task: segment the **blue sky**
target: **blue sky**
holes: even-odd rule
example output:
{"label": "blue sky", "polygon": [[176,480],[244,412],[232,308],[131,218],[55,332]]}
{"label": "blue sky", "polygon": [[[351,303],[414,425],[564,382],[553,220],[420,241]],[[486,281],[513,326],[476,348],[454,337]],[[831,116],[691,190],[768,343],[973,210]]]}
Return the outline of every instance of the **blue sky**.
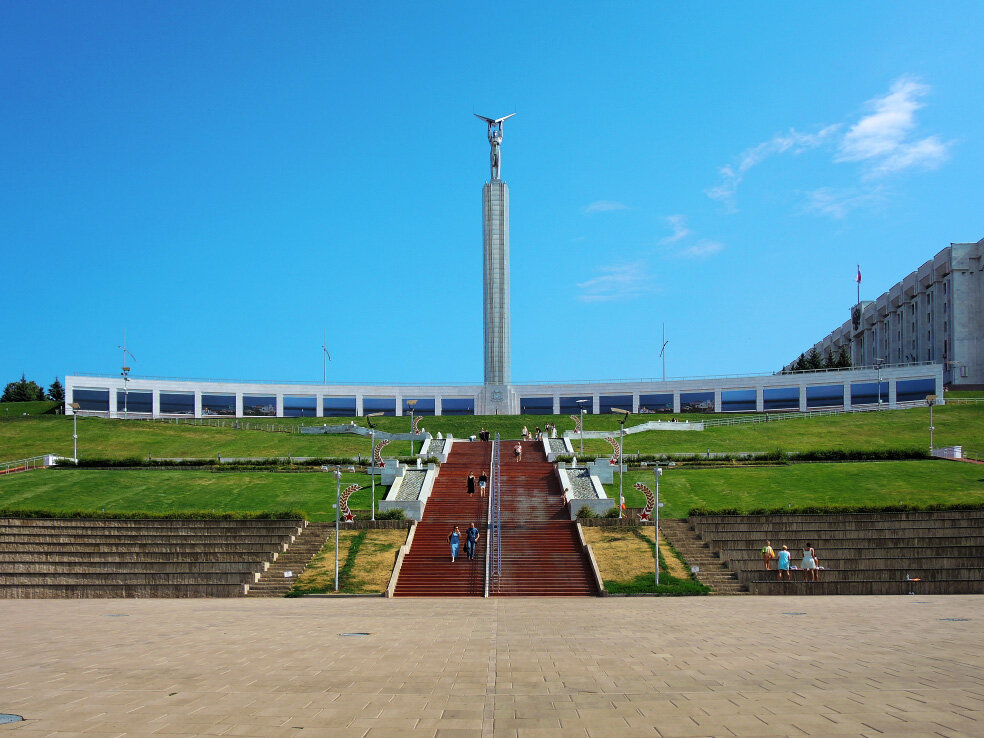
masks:
{"label": "blue sky", "polygon": [[348,3],[19,3],[0,4],[0,313],[7,317],[0,380],[25,374],[42,382],[76,371],[117,373],[124,327],[137,375],[320,380],[322,331],[328,330],[329,381],[482,381],[481,188],[489,173],[484,125],[471,116],[519,113],[505,125],[501,171],[511,190],[513,381],[659,377],[659,333],[666,323],[668,376],[774,371],[847,318],[860,262],[865,296],[876,296],[948,244],[984,238],[981,129],[984,6],[979,3]]}

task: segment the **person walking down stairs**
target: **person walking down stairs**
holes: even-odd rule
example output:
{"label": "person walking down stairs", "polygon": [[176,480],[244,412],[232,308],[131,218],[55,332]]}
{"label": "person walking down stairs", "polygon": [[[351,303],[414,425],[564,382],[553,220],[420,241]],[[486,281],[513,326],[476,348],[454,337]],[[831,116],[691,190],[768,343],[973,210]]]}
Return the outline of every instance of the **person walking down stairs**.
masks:
{"label": "person walking down stairs", "polygon": [[455,526],[447,538],[450,545],[451,553],[451,560],[454,564],[459,549],[460,537],[460,531],[458,526]]}

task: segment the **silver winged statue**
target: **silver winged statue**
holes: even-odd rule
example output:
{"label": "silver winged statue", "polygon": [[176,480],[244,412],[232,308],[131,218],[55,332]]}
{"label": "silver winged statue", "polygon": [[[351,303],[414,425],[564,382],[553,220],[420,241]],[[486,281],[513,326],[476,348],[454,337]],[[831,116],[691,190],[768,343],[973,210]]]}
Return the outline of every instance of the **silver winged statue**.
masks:
{"label": "silver winged statue", "polygon": [[486,122],[488,126],[488,138],[491,148],[490,155],[491,173],[491,177],[494,181],[500,179],[500,146],[503,135],[503,125],[505,120],[517,114],[514,113],[501,118],[493,119],[476,114],[474,116]]}

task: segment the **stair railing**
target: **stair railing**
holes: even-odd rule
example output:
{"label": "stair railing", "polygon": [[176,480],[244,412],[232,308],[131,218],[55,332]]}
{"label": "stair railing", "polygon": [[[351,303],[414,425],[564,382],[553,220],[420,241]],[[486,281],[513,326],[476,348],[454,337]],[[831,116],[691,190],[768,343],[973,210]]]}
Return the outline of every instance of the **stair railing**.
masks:
{"label": "stair railing", "polygon": [[489,500],[487,520],[488,538],[486,565],[485,597],[498,593],[501,579],[501,514],[500,491],[500,436],[497,431],[492,442],[492,450],[490,466]]}

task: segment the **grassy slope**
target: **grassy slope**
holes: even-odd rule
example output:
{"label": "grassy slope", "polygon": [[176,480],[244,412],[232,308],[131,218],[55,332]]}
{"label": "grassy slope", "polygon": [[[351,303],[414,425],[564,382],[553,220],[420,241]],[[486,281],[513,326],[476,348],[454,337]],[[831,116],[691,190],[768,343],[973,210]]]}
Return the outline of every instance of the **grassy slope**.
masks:
{"label": "grassy slope", "polygon": [[[721,469],[666,469],[660,481],[660,501],[666,504],[662,514],[668,517],[685,517],[690,508],[702,504],[712,508],[728,507],[751,508],[827,504],[894,504],[900,502],[926,504],[941,502],[984,502],[984,466],[944,461],[904,461],[840,464],[796,464],[788,466]],[[652,489],[654,476],[651,471],[630,471],[625,474],[623,486],[627,507],[642,507],[645,503],[644,495],[633,488],[634,482],[643,482]],[[613,485],[605,485],[608,493],[614,500],[618,493],[618,474]]]}
{"label": "grassy slope", "polygon": [[[928,409],[921,409],[801,419],[770,423],[713,428],[700,432],[655,431],[626,436],[627,453],[766,451],[780,447],[788,451],[822,448],[851,448],[928,447]],[[83,418],[79,420],[79,455],[117,458],[152,454],[159,457],[322,456],[369,454],[369,440],[360,436],[315,436],[220,428]],[[0,424],[0,461],[52,452],[64,455],[72,454],[72,417],[47,416]],[[945,406],[934,411],[935,445],[962,444],[971,453],[984,457],[984,405]],[[515,439],[524,423],[531,428],[552,419],[561,431],[573,428],[574,422],[565,416],[531,416],[501,417],[448,416],[424,418],[424,429],[462,437],[476,432],[483,425]],[[613,416],[586,416],[586,430],[618,429]],[[381,430],[407,432],[409,418],[379,418]],[[585,440],[585,453],[603,455],[610,451],[605,440]],[[395,442],[386,448],[386,455],[408,454],[408,442]],[[652,420],[653,416],[632,416],[630,425]],[[348,423],[350,419],[323,419],[328,424]],[[279,420],[274,422],[300,424],[301,420]]]}
{"label": "grassy slope", "polygon": [[61,403],[49,401],[32,401],[30,402],[10,402],[0,403],[0,419],[21,416],[25,414],[32,416],[40,415],[53,412],[55,408],[59,407]]}
{"label": "grassy slope", "polygon": [[[0,477],[0,506],[25,509],[136,511],[163,512],[183,510],[215,510],[219,512],[301,510],[312,520],[334,520],[335,485],[332,476],[318,472],[286,474],[265,472],[233,473],[214,473],[194,471],[142,470],[72,470],[42,470]],[[349,504],[352,509],[369,509],[371,492],[367,486],[350,497]],[[367,474],[343,473],[342,490],[351,483],[368,484]],[[376,484],[377,502],[385,493],[385,488]]]}

